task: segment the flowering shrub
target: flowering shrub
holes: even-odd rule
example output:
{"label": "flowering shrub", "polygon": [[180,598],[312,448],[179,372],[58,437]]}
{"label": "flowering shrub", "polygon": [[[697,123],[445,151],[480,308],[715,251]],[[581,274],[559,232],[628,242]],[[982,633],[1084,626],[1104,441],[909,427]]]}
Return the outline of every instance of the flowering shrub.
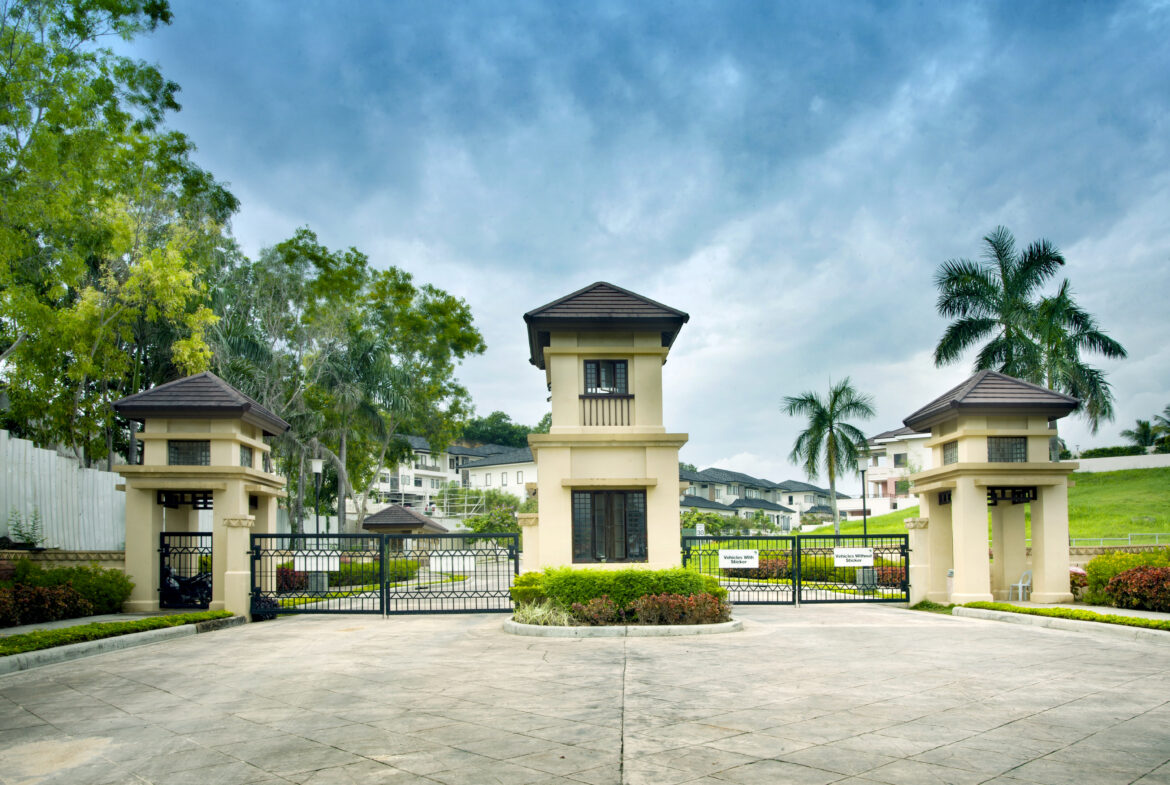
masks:
{"label": "flowering shrub", "polygon": [[638,624],[663,624],[672,625],[709,624],[730,621],[731,609],[729,604],[709,594],[696,594],[687,596],[674,594],[645,595],[634,601],[630,607]]}
{"label": "flowering shrub", "polygon": [[757,568],[724,568],[721,572],[725,577],[734,578],[759,579],[786,579],[791,578],[791,567],[786,556],[780,556],[766,557],[760,556]]}
{"label": "flowering shrub", "polygon": [[1170,567],[1140,566],[1118,574],[1111,579],[1105,589],[1105,594],[1116,607],[1148,610],[1162,612],[1170,612]]}
{"label": "flowering shrub", "polygon": [[1070,566],[1070,591],[1076,598],[1087,587],[1088,583],[1087,573],[1082,567]]}
{"label": "flowering shrub", "polygon": [[590,625],[608,625],[624,623],[624,615],[609,596],[603,596],[590,599],[586,604],[574,603],[571,607],[571,612],[577,620]]}
{"label": "flowering shrub", "polygon": [[881,565],[876,567],[876,573],[877,585],[885,587],[900,587],[906,582],[906,570],[905,566],[899,565]]}
{"label": "flowering shrub", "polygon": [[1140,552],[1136,553],[1120,552],[1105,554],[1093,558],[1086,567],[1087,577],[1087,587],[1082,599],[1091,604],[1112,604],[1105,590],[1109,582],[1114,576],[1131,569],[1142,566],[1170,566],[1170,547],[1156,551]]}
{"label": "flowering shrub", "polygon": [[277,592],[304,591],[308,586],[308,573],[304,572],[297,572],[292,569],[292,562],[288,562],[277,566]]}

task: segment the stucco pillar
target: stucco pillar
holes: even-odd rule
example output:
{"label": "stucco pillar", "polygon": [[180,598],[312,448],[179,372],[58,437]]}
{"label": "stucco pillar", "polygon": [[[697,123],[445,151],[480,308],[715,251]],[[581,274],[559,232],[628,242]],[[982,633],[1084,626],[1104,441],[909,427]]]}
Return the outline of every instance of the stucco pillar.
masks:
{"label": "stucco pillar", "polygon": [[953,590],[950,601],[957,604],[969,602],[993,600],[990,588],[988,521],[986,488],[976,486],[973,477],[959,477],[952,495],[952,524],[954,567]]}
{"label": "stucco pillar", "polygon": [[540,537],[538,513],[519,513],[517,517],[521,533],[521,572],[540,571],[539,558],[539,549]]}
{"label": "stucco pillar", "polygon": [[1073,598],[1069,587],[1069,561],[1067,491],[1065,483],[1052,486],[1039,486],[1038,491],[1038,500],[1032,503],[1032,540],[1033,588],[1031,599],[1036,602],[1047,603],[1071,602]]}
{"label": "stucco pillar", "polygon": [[929,540],[929,554],[928,561],[930,568],[927,585],[927,594],[926,599],[943,604],[950,602],[950,588],[948,582],[948,572],[954,567],[952,505],[937,504],[937,493],[931,493],[932,501],[928,502],[923,494],[921,508],[927,510],[931,524]]}
{"label": "stucco pillar", "polygon": [[[1002,501],[997,507],[1002,513],[1003,544],[1002,553],[1005,584],[1002,599],[1007,599],[1008,588],[1019,580],[1026,568],[1026,533],[1025,512],[1026,508],[1024,504],[1006,504]],[[996,591],[996,598],[1001,600],[1001,595]],[[996,552],[996,559],[1000,559],[1000,552]]]}
{"label": "stucco pillar", "polygon": [[997,599],[1006,599],[1007,587],[1005,581],[1004,526],[1004,510],[1008,505],[1001,503],[990,508],[991,530],[991,545],[992,559],[990,565],[990,585],[993,596]]}
{"label": "stucco pillar", "polygon": [[222,584],[223,608],[235,614],[247,617],[250,621],[251,590],[250,535],[256,519],[251,515],[225,516],[222,521],[225,549],[225,568],[222,581],[216,582]]}
{"label": "stucco pillar", "polygon": [[572,524],[571,489],[562,487],[562,479],[572,477],[570,448],[564,447],[542,447],[538,453],[538,473],[540,478],[538,532],[538,559],[536,563],[541,568],[548,566],[566,566],[572,564]]}
{"label": "stucco pillar", "polygon": [[652,568],[661,569],[681,566],[680,509],[678,498],[678,448],[646,448],[645,464],[647,476],[675,480],[646,489],[647,564]]}
{"label": "stucco pillar", "polygon": [[[237,480],[226,482],[226,489],[213,491],[212,568],[212,597],[208,610],[221,610],[226,608],[225,599],[225,572],[227,568],[227,558],[229,545],[226,520],[247,517],[254,522],[254,517],[248,515],[248,496],[244,490],[244,482]],[[249,544],[246,537],[242,548],[246,551]]]}
{"label": "stucco pillar", "polygon": [[910,590],[910,604],[914,605],[928,598],[931,566],[930,561],[930,531],[928,518],[906,518],[905,524],[908,531],[910,553],[909,557],[908,578]]}
{"label": "stucco pillar", "polygon": [[156,503],[156,491],[138,489],[128,486],[126,490],[125,527],[125,573],[135,584],[129,599],[123,605],[123,612],[138,612],[157,611],[159,607],[159,555],[160,535],[164,527],[165,508]]}

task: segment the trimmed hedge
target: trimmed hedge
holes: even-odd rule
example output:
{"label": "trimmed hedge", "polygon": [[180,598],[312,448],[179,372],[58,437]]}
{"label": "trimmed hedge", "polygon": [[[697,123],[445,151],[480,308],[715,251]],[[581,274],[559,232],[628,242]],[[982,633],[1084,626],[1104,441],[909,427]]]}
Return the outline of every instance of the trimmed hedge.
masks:
{"label": "trimmed hedge", "polygon": [[611,598],[619,610],[625,611],[633,601],[648,594],[674,594],[691,595],[705,592],[708,584],[699,573],[679,568],[660,570],[626,569],[622,570],[580,569],[564,567],[547,569],[544,574],[542,588],[548,598],[566,607],[571,607],[574,603],[586,604],[592,599],[607,596]]}
{"label": "trimmed hedge", "polygon": [[209,611],[194,613],[168,615],[122,622],[94,623],[50,630],[37,630],[30,633],[0,638],[0,657],[81,642],[100,639],[149,630],[195,623],[230,617],[232,613],[228,611]]}
{"label": "trimmed hedge", "polygon": [[1032,615],[1087,621],[1170,631],[1170,621],[1112,614],[1102,614],[1080,609],[1023,607],[997,602],[972,602],[962,605],[964,607]]}
{"label": "trimmed hedge", "polygon": [[1105,593],[1115,607],[1163,612],[1170,612],[1170,567],[1141,566],[1123,572],[1113,577],[1106,586]]}
{"label": "trimmed hedge", "polygon": [[1092,604],[1112,604],[1106,590],[1111,579],[1122,572],[1139,567],[1148,566],[1161,567],[1170,566],[1170,547],[1159,550],[1136,553],[1120,552],[1100,555],[1094,558],[1086,565],[1087,587],[1082,596],[1083,601]]}
{"label": "trimmed hedge", "polygon": [[610,598],[620,612],[624,613],[635,600],[645,595],[676,594],[687,596],[698,594],[709,594],[720,600],[726,600],[727,590],[720,585],[717,578],[681,568],[660,570],[632,569],[616,570],[561,568],[547,568],[543,573],[529,572],[517,577],[510,591],[513,601],[518,604],[541,602],[548,600],[567,610],[575,604],[586,606],[592,600],[604,597]]}
{"label": "trimmed hedge", "polygon": [[[330,588],[366,585],[381,582],[381,565],[375,561],[348,561],[344,556],[338,570],[327,572]],[[277,592],[305,591],[308,587],[308,571],[294,571],[292,560],[277,565]],[[394,582],[411,580],[418,574],[420,567],[418,560],[410,559],[394,559],[388,561],[387,581]]]}
{"label": "trimmed hedge", "polygon": [[1134,456],[1145,455],[1147,450],[1143,447],[1132,445],[1126,445],[1124,446],[1116,446],[1088,449],[1079,454],[1079,458],[1089,459],[1090,458],[1113,457]]}

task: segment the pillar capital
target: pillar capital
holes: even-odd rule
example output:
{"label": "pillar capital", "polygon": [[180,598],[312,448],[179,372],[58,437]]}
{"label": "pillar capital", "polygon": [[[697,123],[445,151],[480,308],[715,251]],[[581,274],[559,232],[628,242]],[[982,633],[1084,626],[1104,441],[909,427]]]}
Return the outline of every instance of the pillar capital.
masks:
{"label": "pillar capital", "polygon": [[225,516],[223,519],[223,525],[232,528],[252,528],[255,523],[255,516],[248,515],[242,516]]}
{"label": "pillar capital", "polygon": [[929,518],[924,518],[921,517],[917,518],[906,518],[904,521],[905,525],[908,530],[923,529],[927,529],[929,525]]}

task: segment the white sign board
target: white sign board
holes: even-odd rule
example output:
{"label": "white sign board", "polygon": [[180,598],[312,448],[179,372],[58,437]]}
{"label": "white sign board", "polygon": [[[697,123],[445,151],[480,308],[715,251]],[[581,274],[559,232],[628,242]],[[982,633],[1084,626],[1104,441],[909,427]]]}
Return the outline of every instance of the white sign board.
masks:
{"label": "white sign board", "polygon": [[833,549],[834,551],[834,567],[870,567],[874,566],[873,548],[857,548],[837,547]]}
{"label": "white sign board", "polygon": [[474,553],[457,554],[431,555],[429,561],[429,568],[433,572],[452,574],[452,573],[465,574],[476,572],[476,557]]}
{"label": "white sign board", "polygon": [[706,536],[706,530],[705,523],[700,522],[696,524],[695,530],[696,536]]}
{"label": "white sign board", "polygon": [[720,548],[719,553],[719,568],[759,568],[759,551],[755,549],[741,549],[735,550],[731,549],[725,550]]}
{"label": "white sign board", "polygon": [[294,572],[336,572],[340,570],[340,556],[329,554],[294,554]]}

